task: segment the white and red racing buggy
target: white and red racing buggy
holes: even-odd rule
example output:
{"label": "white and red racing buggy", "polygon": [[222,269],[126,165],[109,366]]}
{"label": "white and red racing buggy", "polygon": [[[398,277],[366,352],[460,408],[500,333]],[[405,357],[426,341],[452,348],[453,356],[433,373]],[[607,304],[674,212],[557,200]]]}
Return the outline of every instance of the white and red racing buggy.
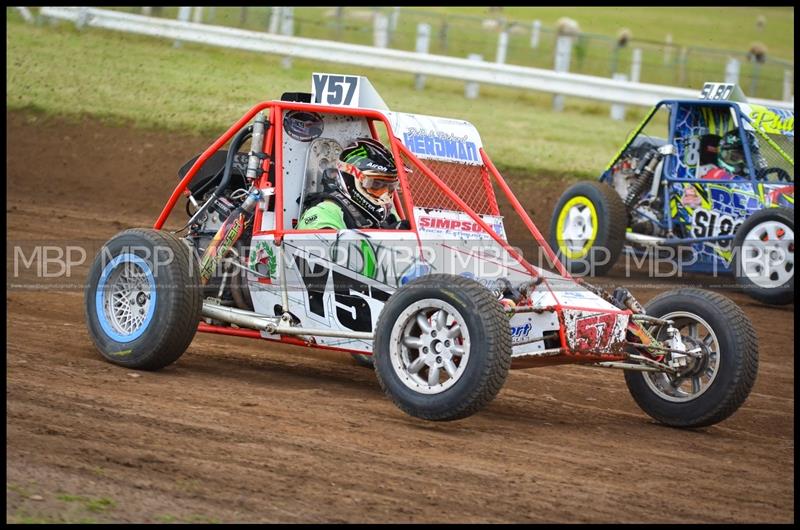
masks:
{"label": "white and red racing buggy", "polygon": [[[391,112],[365,77],[313,74],[311,93],[285,93],[281,99],[257,104],[199,156],[189,161],[179,172],[180,180],[152,229],[123,230],[105,244],[93,262],[85,294],[86,319],[91,337],[104,359],[127,368],[155,370],[173,363],[184,353],[197,331],[239,336],[345,352],[374,367],[380,385],[397,406],[410,415],[430,420],[454,420],[476,413],[498,394],[510,369],[557,364],[576,364],[623,369],[629,391],[643,410],[658,421],[680,427],[708,426],[727,418],[741,406],[755,382],[758,354],[756,337],[748,317],[732,302],[718,293],[685,288],[659,295],[643,308],[624,287],[609,293],[569,276],[488,156],[476,128],[464,120]],[[390,147],[397,163],[400,186],[393,203],[401,222],[390,228],[296,230],[308,197],[325,191],[342,147],[360,137],[373,137]],[[165,222],[181,197],[185,197],[188,220],[175,230],[165,230]],[[526,238],[513,247],[506,231],[512,224]],[[545,257],[535,266],[523,256],[523,250]],[[503,218],[500,203],[514,213]]]}

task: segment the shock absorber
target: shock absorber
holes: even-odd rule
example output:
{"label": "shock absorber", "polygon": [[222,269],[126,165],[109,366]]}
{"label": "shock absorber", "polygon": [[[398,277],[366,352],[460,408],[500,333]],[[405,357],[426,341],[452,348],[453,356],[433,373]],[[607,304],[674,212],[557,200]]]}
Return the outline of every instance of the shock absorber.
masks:
{"label": "shock absorber", "polygon": [[220,228],[206,249],[200,262],[200,284],[205,285],[210,279],[218,264],[236,243],[252,220],[256,205],[263,195],[255,186],[251,186],[247,197],[242,204],[232,211]]}
{"label": "shock absorber", "polygon": [[629,211],[639,198],[643,191],[649,188],[652,183],[656,168],[663,155],[656,150],[650,150],[643,158],[634,173],[635,179],[631,185],[628,194],[624,201],[625,206]]}
{"label": "shock absorber", "polygon": [[246,173],[246,178],[251,184],[246,199],[229,214],[206,249],[200,261],[200,284],[205,285],[210,279],[218,264],[236,243],[252,220],[257,203],[262,197],[261,191],[257,188],[255,179],[259,176],[260,164],[265,155],[263,150],[264,136],[267,126],[267,121],[262,111],[257,115],[253,125],[251,145]]}
{"label": "shock absorber", "polygon": [[263,150],[264,136],[267,126],[267,121],[263,112],[259,112],[254,121],[253,125],[251,145],[246,173],[246,177],[250,183],[260,175],[260,163],[265,157]]}

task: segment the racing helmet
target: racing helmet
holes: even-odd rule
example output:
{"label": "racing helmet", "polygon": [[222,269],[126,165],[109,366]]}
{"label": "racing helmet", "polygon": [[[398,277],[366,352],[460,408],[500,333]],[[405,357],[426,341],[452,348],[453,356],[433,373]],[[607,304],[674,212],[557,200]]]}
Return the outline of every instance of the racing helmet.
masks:
{"label": "racing helmet", "polygon": [[353,142],[343,149],[336,163],[340,179],[339,187],[352,201],[361,210],[371,219],[379,223],[386,221],[391,209],[393,192],[399,188],[399,182],[397,170],[392,153],[379,142],[371,138],[358,138]]}
{"label": "racing helmet", "polygon": [[[734,128],[723,136],[720,141],[718,149],[718,162],[720,166],[729,172],[734,175],[747,175],[747,162],[740,133],[739,128]],[[757,171],[767,167],[766,159],[761,155],[756,136],[750,131],[744,131],[746,139],[749,145],[750,153],[754,166]]]}

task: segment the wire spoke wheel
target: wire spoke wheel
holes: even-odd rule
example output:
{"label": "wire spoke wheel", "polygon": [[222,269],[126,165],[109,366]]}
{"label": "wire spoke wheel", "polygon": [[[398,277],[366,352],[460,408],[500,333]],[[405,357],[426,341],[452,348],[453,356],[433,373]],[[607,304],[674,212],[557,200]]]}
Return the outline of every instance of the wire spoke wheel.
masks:
{"label": "wire spoke wheel", "polygon": [[121,232],[108,241],[96,256],[91,266],[84,294],[84,308],[89,335],[101,355],[110,362],[133,369],[157,370],[174,362],[183,354],[196,333],[202,309],[202,295],[198,280],[198,268],[189,248],[181,238],[163,231],[148,229],[129,229]]}
{"label": "wire spoke wheel", "polygon": [[142,327],[151,311],[153,296],[155,285],[152,279],[152,274],[148,279],[148,273],[141,264],[131,261],[121,261],[110,273],[106,282],[103,297],[103,310],[108,321],[113,329],[121,335],[126,336],[133,334]]}

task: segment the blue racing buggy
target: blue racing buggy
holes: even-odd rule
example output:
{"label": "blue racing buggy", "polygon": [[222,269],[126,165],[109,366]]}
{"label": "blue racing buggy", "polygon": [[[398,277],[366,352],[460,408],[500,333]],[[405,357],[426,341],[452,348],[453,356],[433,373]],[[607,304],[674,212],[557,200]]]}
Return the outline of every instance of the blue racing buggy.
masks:
{"label": "blue racing buggy", "polygon": [[548,239],[560,258],[574,274],[605,275],[624,251],[642,260],[652,257],[671,260],[672,271],[735,275],[738,284],[755,299],[770,304],[787,304],[794,301],[794,174],[793,111],[748,103],[736,85],[707,83],[697,100],[663,100],[656,104],[603,171],[598,182],[580,182],[567,189],[555,206]]}

